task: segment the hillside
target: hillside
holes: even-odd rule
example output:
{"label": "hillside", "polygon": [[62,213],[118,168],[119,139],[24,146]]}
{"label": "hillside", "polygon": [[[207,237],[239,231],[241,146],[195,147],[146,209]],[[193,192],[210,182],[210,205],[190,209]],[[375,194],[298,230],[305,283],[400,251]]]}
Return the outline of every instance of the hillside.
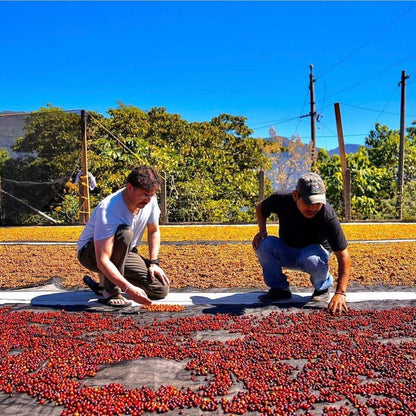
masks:
{"label": "hillside", "polygon": [[[354,144],[345,144],[345,153],[348,154],[356,153],[358,150],[362,145]],[[335,154],[340,154],[339,147],[336,148],[328,151],[328,153],[331,157],[332,156]]]}

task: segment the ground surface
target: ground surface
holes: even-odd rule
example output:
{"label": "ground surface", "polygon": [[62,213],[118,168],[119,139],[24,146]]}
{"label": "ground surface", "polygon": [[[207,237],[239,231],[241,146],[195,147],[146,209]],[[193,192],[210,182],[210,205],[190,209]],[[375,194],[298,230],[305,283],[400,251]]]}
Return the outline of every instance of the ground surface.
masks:
{"label": "ground surface", "polygon": [[[264,306],[256,301],[257,292],[265,289],[254,254],[248,242],[234,241],[200,242],[185,244],[171,241],[163,247],[161,258],[173,281],[172,303],[178,306],[196,287],[199,292],[174,312],[165,301],[166,311],[151,312],[135,306],[120,310],[111,309],[96,302],[81,282],[83,271],[74,259],[75,246],[65,244],[39,245],[17,244],[0,246],[1,284],[5,300],[16,295],[16,300],[0,306],[0,414],[5,416],[139,414],[164,413],[170,415],[236,414],[259,415],[376,415],[381,414],[414,415],[416,410],[416,313],[414,255],[415,245],[403,231],[401,241],[371,243],[351,242],[349,249],[353,265],[349,293],[349,313],[334,317],[325,310],[326,304],[310,303],[310,289],[307,276],[291,274],[292,291],[297,294],[292,300]],[[39,292],[27,300],[30,290]],[[16,287],[32,287],[28,292]],[[222,301],[215,300],[219,291]]]}
{"label": "ground surface", "polygon": [[[394,300],[394,293],[409,293],[409,288],[379,287],[369,292],[374,300],[375,291],[385,296],[390,291],[390,300],[356,301],[349,303],[350,312],[341,316],[331,316],[325,309],[325,304],[310,303],[310,294],[300,289],[292,301],[285,301],[271,305],[242,303],[243,296],[251,296],[252,291],[243,291],[224,302],[209,302],[211,291],[200,292],[205,299],[176,311],[151,312],[133,307],[117,311],[94,302],[77,310],[39,303],[4,305],[0,310],[2,349],[1,382],[0,415],[31,415],[148,414],[161,412],[171,415],[233,414],[264,415],[379,414],[412,415],[416,410],[416,300]],[[369,287],[352,287],[349,296],[361,295]],[[75,292],[79,299],[85,298],[86,292]],[[186,298],[187,290],[175,294]]]}

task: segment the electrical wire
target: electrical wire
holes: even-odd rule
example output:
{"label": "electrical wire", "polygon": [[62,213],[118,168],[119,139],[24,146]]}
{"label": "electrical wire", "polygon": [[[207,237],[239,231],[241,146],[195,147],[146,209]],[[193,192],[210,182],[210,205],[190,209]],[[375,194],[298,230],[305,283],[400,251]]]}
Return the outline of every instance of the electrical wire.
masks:
{"label": "electrical wire", "polygon": [[333,65],[322,73],[320,76],[321,77],[325,75],[332,70],[344,62],[349,58],[356,54],[357,52],[366,46],[372,41],[384,32],[391,26],[397,22],[412,10],[412,9],[416,6],[412,5],[403,12],[389,23],[373,36],[371,37],[366,41],[358,47],[349,53],[344,57],[340,59]]}
{"label": "electrical wire", "polygon": [[357,81],[357,82],[326,97],[327,100],[327,98],[331,98],[341,93],[354,88],[371,79],[376,77],[381,74],[397,66],[407,60],[412,58],[416,56],[416,53],[413,54],[387,67],[381,70],[376,72],[360,81]]}

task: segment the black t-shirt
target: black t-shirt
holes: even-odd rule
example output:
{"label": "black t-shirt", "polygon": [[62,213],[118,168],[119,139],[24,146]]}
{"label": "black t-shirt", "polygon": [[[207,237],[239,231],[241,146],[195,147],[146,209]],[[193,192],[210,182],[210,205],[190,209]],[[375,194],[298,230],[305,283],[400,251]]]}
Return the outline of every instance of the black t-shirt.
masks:
{"label": "black t-shirt", "polygon": [[262,202],[262,215],[267,218],[273,213],[277,214],[279,218],[279,237],[287,244],[292,247],[302,248],[312,244],[322,244],[327,250],[338,251],[344,250],[347,246],[347,241],[337,216],[332,206],[328,203],[324,204],[319,212],[312,218],[307,218],[299,211],[291,193],[274,193]]}

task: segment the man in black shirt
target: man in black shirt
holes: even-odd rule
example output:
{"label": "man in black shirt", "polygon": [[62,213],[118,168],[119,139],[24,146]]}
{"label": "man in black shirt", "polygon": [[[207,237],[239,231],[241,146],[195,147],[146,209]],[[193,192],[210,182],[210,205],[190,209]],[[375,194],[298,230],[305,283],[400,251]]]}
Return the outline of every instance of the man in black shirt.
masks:
{"label": "man in black shirt", "polygon": [[[290,193],[275,193],[259,203],[256,208],[256,213],[259,232],[255,235],[252,244],[263,270],[263,274],[266,285],[270,287],[269,291],[258,298],[264,302],[271,302],[281,299],[287,299],[291,297],[287,276],[283,273],[282,268],[301,270],[309,274],[311,282],[315,289],[312,296],[313,301],[329,301],[328,309],[333,313],[347,311],[346,294],[350,268],[350,259],[347,249],[347,242],[340,223],[334,210],[330,204],[326,202],[325,187],[321,177],[314,173],[306,173],[300,177],[295,190]],[[330,301],[330,288],[333,284],[333,278],[329,271],[329,259],[332,251],[335,255],[338,263],[338,279],[335,293]],[[276,213],[279,219],[279,237],[267,235],[267,219],[272,213]]]}

